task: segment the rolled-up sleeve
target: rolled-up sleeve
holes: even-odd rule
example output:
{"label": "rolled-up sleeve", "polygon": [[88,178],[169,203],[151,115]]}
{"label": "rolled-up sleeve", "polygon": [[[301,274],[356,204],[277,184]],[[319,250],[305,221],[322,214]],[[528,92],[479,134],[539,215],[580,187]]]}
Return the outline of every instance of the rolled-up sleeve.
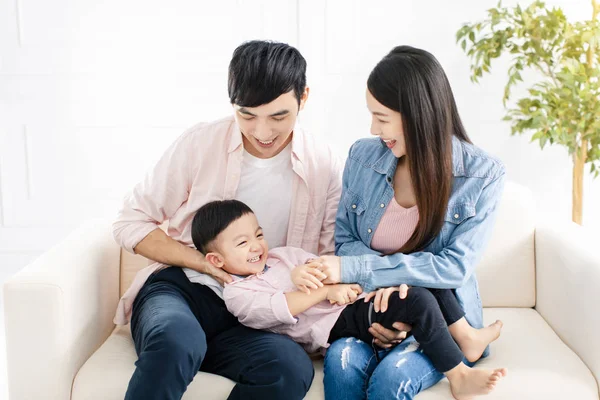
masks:
{"label": "rolled-up sleeve", "polygon": [[193,158],[190,154],[192,150],[192,131],[187,131],[176,140],[163,155],[158,162],[146,175],[143,181],[137,184],[132,191],[125,198],[122,206],[113,225],[113,235],[117,243],[123,248],[132,253],[137,245],[141,241],[160,224],[175,214],[175,213],[188,198],[191,184],[191,172]]}

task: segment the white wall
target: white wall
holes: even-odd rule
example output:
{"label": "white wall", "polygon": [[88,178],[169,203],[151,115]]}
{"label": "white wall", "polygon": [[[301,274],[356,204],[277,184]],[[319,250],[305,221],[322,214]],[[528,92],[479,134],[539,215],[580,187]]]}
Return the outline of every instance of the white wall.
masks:
{"label": "white wall", "polygon": [[[437,56],[447,71],[466,127],[475,143],[504,160],[511,179],[532,188],[541,209],[550,212],[554,218],[570,219],[571,163],[562,147],[541,149],[524,137],[509,137],[509,126],[502,122],[501,96],[506,77],[506,60],[494,66],[494,73],[476,86],[469,81],[468,59],[454,42],[454,34],[463,22],[483,17],[486,9],[495,5],[497,0],[427,1],[308,0],[220,1],[175,0],[168,2],[127,0],[79,1],[0,0],[0,274],[15,270],[57,242],[86,217],[113,217],[122,197],[181,131],[194,123],[218,118],[230,112],[226,90],[227,65],[233,49],[245,39],[264,38],[284,41],[297,46],[308,60],[311,96],[301,119],[308,128],[325,138],[342,156],[354,140],[369,135],[369,119],[364,102],[365,79],[375,63],[395,45],[408,44],[425,48]],[[585,197],[585,225],[600,226],[600,181],[587,180]],[[587,1],[548,1],[563,8],[570,18],[587,18],[591,11]]]}

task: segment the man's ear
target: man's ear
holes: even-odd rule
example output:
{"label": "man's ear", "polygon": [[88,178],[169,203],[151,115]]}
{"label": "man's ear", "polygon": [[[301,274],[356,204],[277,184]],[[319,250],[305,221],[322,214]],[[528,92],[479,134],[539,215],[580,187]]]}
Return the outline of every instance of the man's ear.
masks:
{"label": "man's ear", "polygon": [[206,260],[212,265],[217,268],[223,268],[224,264],[224,260],[221,254],[214,252],[210,252],[205,255]]}
{"label": "man's ear", "polygon": [[299,111],[303,110],[304,107],[309,95],[309,91],[310,91],[308,86],[306,86],[300,98],[300,100]]}

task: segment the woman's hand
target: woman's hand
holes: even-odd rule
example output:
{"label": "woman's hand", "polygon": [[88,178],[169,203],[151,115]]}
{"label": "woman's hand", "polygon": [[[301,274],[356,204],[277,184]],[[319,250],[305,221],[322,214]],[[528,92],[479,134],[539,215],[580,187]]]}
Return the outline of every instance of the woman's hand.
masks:
{"label": "woman's hand", "polygon": [[300,265],[294,268],[291,272],[291,277],[292,281],[300,291],[310,294],[310,289],[316,289],[323,286],[322,282],[327,276],[320,270],[321,264],[319,263],[309,261],[307,264]]}
{"label": "woman's hand", "polygon": [[[398,344],[407,337],[407,333],[413,328],[411,326],[399,321],[393,324],[394,330],[388,329],[377,323],[374,323],[369,329],[369,331],[374,338],[374,343],[381,348],[390,348]],[[409,288],[407,284],[403,284],[398,287],[384,288],[370,293],[363,299],[367,302],[374,298],[374,308],[376,312],[385,312],[388,307],[389,298],[394,292],[398,291],[401,299],[407,298]]]}
{"label": "woman's hand", "polygon": [[401,299],[405,299],[407,297],[409,286],[405,284],[403,284],[398,287],[383,288],[373,292],[370,292],[364,299],[365,302],[369,302],[373,298],[375,298],[374,303],[374,310],[377,312],[383,312],[387,311],[390,295],[395,292],[398,291]]}
{"label": "woman's hand", "polygon": [[309,261],[320,263],[321,265],[320,270],[328,277],[322,283],[329,284],[336,284],[341,282],[341,258],[337,256],[323,256]]}
{"label": "woman's hand", "polygon": [[379,347],[387,349],[392,347],[400,343],[407,337],[407,333],[413,329],[410,325],[400,322],[396,322],[393,324],[394,330],[388,329],[377,323],[374,323],[368,330],[374,338],[374,343]]}

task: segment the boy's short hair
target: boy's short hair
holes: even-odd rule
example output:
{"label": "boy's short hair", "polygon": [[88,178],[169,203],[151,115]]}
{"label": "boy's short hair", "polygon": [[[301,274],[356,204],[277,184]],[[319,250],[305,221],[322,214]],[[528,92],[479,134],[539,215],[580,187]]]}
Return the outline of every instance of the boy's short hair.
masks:
{"label": "boy's short hair", "polygon": [[244,43],[236,48],[229,66],[228,90],[231,103],[244,107],[257,107],[271,102],[281,95],[293,90],[299,103],[306,86],[306,61],[297,49],[285,43],[255,40]]}
{"label": "boy's short hair", "polygon": [[220,200],[207,203],[198,210],[193,218],[191,231],[193,243],[198,250],[205,255],[209,252],[208,248],[218,235],[222,232],[233,222],[247,214],[251,214],[254,212],[244,203],[237,200]]}

